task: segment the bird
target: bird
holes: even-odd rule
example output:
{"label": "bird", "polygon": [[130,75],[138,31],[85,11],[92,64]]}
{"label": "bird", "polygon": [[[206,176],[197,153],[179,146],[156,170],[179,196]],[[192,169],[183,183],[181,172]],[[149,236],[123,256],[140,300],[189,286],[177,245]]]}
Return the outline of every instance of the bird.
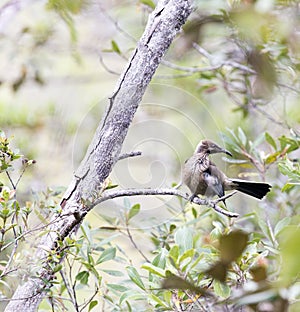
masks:
{"label": "bird", "polygon": [[[261,200],[271,189],[272,186],[267,183],[250,181],[245,180],[228,178],[209,158],[209,154],[224,153],[232,157],[232,154],[227,150],[221,147],[213,141],[207,139],[199,142],[193,155],[187,160],[185,162],[183,169],[183,181],[188,187],[192,193],[190,200],[191,202],[197,195],[203,195],[210,198],[217,195],[220,198],[225,195],[225,191],[236,190]],[[223,201],[226,207],[225,199]]]}

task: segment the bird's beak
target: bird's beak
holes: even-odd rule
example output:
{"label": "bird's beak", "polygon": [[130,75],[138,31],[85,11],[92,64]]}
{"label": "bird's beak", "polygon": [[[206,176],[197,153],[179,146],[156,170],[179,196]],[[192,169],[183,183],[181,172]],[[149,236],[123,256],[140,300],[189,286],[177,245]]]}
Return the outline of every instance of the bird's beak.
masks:
{"label": "bird's beak", "polygon": [[222,149],[222,152],[232,157],[233,156],[232,153],[225,149]]}

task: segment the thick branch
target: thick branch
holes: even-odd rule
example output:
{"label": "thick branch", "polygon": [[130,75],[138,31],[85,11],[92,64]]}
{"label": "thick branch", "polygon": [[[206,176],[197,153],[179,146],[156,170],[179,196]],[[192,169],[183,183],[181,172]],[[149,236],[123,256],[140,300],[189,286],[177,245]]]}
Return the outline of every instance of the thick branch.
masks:
{"label": "thick branch", "polygon": [[50,260],[46,260],[41,264],[42,259],[47,259],[48,253],[59,246],[59,242],[65,239],[82,221],[87,212],[93,207],[103,188],[103,184],[110,173],[115,163],[119,158],[121,148],[131,122],[148,85],[152,78],[164,54],[179,30],[186,20],[191,11],[191,5],[189,0],[161,0],[150,16],[145,30],[128,64],[120,78],[113,94],[110,99],[104,118],[99,126],[84,158],[65,194],[61,204],[62,212],[58,221],[49,226],[48,233],[41,240],[36,257],[37,265],[40,264],[41,268],[36,278],[30,278],[22,285],[18,287],[12,299],[6,308],[5,312],[20,311],[36,311],[40,302],[45,295],[44,288],[48,286],[53,276],[53,272],[49,265]]}

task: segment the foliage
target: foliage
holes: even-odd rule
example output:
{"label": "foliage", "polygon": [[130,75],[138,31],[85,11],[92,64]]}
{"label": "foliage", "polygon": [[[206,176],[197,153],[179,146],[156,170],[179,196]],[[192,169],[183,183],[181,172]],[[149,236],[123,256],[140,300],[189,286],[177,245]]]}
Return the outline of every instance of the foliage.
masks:
{"label": "foliage", "polygon": [[[299,297],[300,288],[297,276],[300,270],[297,253],[300,235],[297,225],[299,221],[297,215],[299,201],[291,215],[281,219],[276,218],[274,224],[261,218],[260,212],[252,212],[234,221],[217,214],[208,208],[204,209],[180,202],[182,206],[182,213],[150,230],[141,229],[142,242],[153,242],[153,251],[147,255],[135,240],[132,231],[133,220],[139,215],[141,207],[139,204],[130,205],[129,199],[124,198],[124,218],[112,218],[102,214],[101,219],[108,224],[94,229],[85,222],[81,227],[79,238],[67,238],[59,247],[62,253],[51,252],[52,270],[58,275],[51,283],[48,292],[48,300],[54,308],[67,308],[69,304],[63,301],[64,296],[68,296],[74,308],[91,310],[100,304],[98,294],[103,297],[102,302],[103,309],[114,311],[146,309],[164,311],[192,309],[207,311],[239,310],[241,306],[260,311],[266,304],[274,311],[283,311]],[[29,231],[28,224],[35,204],[27,202],[25,207],[21,208],[16,198],[16,186],[12,191],[6,186],[2,186],[1,197],[1,231],[2,235],[1,246],[3,250],[14,244],[15,246],[10,257],[19,255],[20,236],[25,242]],[[265,161],[271,156],[266,154],[263,159],[259,152],[264,139],[276,152],[276,140],[268,134],[254,142],[249,140],[241,128],[236,133],[230,130],[222,136],[231,150],[244,158],[243,162],[237,161],[237,165],[251,164],[257,170],[262,166],[264,172],[269,170],[270,162]],[[280,153],[277,160],[272,162],[281,172],[283,164],[290,163],[287,156],[300,144],[297,138],[280,138]],[[10,149],[9,139],[2,133],[2,163],[7,168],[2,172],[8,174],[13,168],[13,162],[21,156]],[[135,252],[143,257],[145,262],[140,267],[135,265],[134,256],[121,248],[116,239],[121,236],[125,236],[135,248]],[[40,197],[38,204],[39,210],[57,211],[54,194],[50,192]],[[5,281],[18,266],[17,262],[3,260],[2,282],[5,287],[9,287]],[[284,164],[283,174],[293,179],[297,179],[294,173],[295,169]],[[280,195],[280,190],[274,185],[276,196],[269,196],[268,202],[269,207]],[[78,297],[79,292],[87,293],[88,297],[83,300]],[[251,227],[251,231],[245,231],[245,224]],[[292,188],[287,188],[283,191],[292,192]],[[60,263],[63,256],[65,259],[64,264]]]}
{"label": "foliage", "polygon": [[[219,123],[217,128],[207,122],[205,117],[200,120],[204,134],[228,127],[219,135],[234,157],[224,158],[230,170],[243,177],[271,181],[273,191],[260,203],[251,200],[235,201],[228,208],[240,212],[241,216],[233,221],[207,207],[199,207],[178,199],[177,207],[167,204],[161,206],[172,214],[169,219],[150,228],[142,228],[137,220],[143,210],[143,203],[133,204],[125,197],[119,217],[96,212],[91,216],[99,219],[101,226],[96,227],[85,220],[77,233],[60,242],[57,250],[49,251],[48,258],[55,276],[47,285],[47,297],[40,306],[43,310],[108,311],[287,311],[298,311],[300,307],[299,258],[300,233],[298,228],[300,203],[299,130],[296,125],[299,120],[299,22],[297,1],[229,1],[227,6],[224,1],[196,1],[195,12],[170,51],[157,77],[157,81],[172,80],[175,85],[206,101]],[[11,146],[11,139],[0,131],[0,272],[1,297],[10,297],[16,284],[28,276],[36,276],[40,265],[34,262],[34,240],[45,233],[50,216],[61,211],[60,196],[64,188],[49,188],[32,196],[20,190],[25,173],[36,161],[27,159]],[[26,89],[26,82],[33,82],[39,88],[51,82],[43,74],[44,54],[49,48],[58,32],[55,23],[24,27],[19,35],[22,40],[32,40],[27,59],[23,60],[15,79],[1,77],[1,83],[7,84],[16,96]],[[71,1],[49,0],[46,5],[48,14],[56,14],[67,28],[72,48],[70,54],[79,61],[80,31],[84,23],[76,24],[76,18],[88,11],[91,1]],[[111,17],[111,22],[128,41],[119,36],[109,37],[106,45],[101,47],[102,57],[114,55],[126,62],[137,42]],[[34,115],[34,123],[26,116],[16,121],[11,105],[5,113],[13,122],[33,128],[37,133],[43,123],[39,115]],[[155,6],[152,0],[133,2],[138,18],[146,16]],[[188,114],[206,116],[198,104]],[[38,50],[42,52],[42,62],[36,62],[33,56]],[[173,98],[171,93],[162,102],[167,103]],[[188,111],[184,102],[179,108],[184,112]],[[117,186],[113,181],[106,190]],[[193,134],[187,133],[191,142]]]}

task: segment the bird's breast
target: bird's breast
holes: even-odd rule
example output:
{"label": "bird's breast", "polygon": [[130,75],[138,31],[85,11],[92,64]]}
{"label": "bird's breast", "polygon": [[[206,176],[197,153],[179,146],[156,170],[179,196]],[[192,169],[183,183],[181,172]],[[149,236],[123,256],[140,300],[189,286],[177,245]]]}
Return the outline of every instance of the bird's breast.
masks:
{"label": "bird's breast", "polygon": [[188,160],[186,162],[184,166],[183,173],[183,181],[189,188],[193,194],[199,194],[204,195],[206,191],[207,187],[207,185],[203,178],[203,174],[209,167],[209,161],[208,157],[206,157],[199,155],[194,155]]}

